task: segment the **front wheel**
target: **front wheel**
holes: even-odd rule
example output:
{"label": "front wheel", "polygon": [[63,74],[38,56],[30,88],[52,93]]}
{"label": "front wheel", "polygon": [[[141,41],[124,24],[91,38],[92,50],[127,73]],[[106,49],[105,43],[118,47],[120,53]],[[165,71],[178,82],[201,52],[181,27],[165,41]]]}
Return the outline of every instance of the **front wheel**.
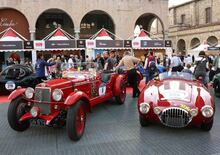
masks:
{"label": "front wheel", "polygon": [[120,83],[120,94],[119,94],[116,96],[115,97],[116,102],[121,105],[122,104],[124,104],[126,96],[126,84],[125,80],[122,80]]}
{"label": "front wheel", "polygon": [[86,114],[85,110],[84,103],[83,101],[79,101],[69,109],[67,115],[67,133],[70,139],[76,141],[78,141],[82,136],[84,132],[86,119]]}
{"label": "front wheel", "polygon": [[139,118],[140,125],[143,127],[145,127],[149,125],[149,121],[143,116],[140,115]]}
{"label": "front wheel", "polygon": [[205,124],[204,122],[201,126],[201,129],[205,131],[210,131],[212,128],[213,124],[213,120],[211,121],[210,122]]}
{"label": "front wheel", "polygon": [[8,122],[11,128],[17,131],[24,131],[29,128],[30,124],[30,122],[31,121],[27,120],[20,122],[19,120],[28,110],[27,104],[23,98],[22,97],[18,97],[15,99],[13,99],[9,105],[8,112]]}

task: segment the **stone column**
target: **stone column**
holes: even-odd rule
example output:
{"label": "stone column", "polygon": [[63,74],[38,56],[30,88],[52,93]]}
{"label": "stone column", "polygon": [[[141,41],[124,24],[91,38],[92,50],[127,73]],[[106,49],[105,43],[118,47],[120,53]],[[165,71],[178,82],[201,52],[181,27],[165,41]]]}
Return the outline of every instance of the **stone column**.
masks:
{"label": "stone column", "polygon": [[36,39],[36,34],[35,29],[33,30],[30,29],[29,33],[30,31],[30,40],[33,41]]}
{"label": "stone column", "polygon": [[77,39],[79,39],[80,28],[76,27],[74,30],[76,40]]}
{"label": "stone column", "polygon": [[[32,64],[33,68],[34,68],[37,58],[37,54],[36,50],[33,49],[32,52]],[[34,37],[36,37],[35,33],[35,29],[30,29],[29,33],[30,31],[30,40],[33,41],[37,38]]]}

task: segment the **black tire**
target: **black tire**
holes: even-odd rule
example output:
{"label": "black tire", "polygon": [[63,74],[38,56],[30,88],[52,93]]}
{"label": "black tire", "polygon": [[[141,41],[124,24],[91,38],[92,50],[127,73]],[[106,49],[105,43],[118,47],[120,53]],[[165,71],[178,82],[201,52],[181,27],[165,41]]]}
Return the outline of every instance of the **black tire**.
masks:
{"label": "black tire", "polygon": [[116,95],[115,98],[116,102],[120,105],[124,104],[126,97],[126,83],[124,79],[120,82],[120,93],[117,97]]}
{"label": "black tire", "polygon": [[141,126],[144,127],[148,126],[149,125],[149,121],[143,116],[139,115],[139,121]]}
{"label": "black tire", "polygon": [[[74,141],[78,141],[82,136],[84,132],[85,127],[86,117],[85,105],[83,101],[78,101],[76,104],[69,108],[67,115],[67,120],[66,125],[67,133],[70,139]],[[79,108],[80,108],[83,107],[84,118],[83,119],[83,124],[84,126],[82,132],[79,134],[77,130],[77,127],[76,123],[79,118],[78,117]],[[80,119],[81,121],[81,118]]]}
{"label": "black tire", "polygon": [[210,131],[212,128],[213,124],[213,120],[208,123],[206,124],[203,123],[201,126],[201,129],[205,131]]}
{"label": "black tire", "polygon": [[25,108],[25,104],[26,104],[24,99],[21,97],[17,97],[17,98],[12,100],[10,104],[9,103],[7,118],[8,116],[8,122],[11,128],[17,131],[23,131],[27,130],[30,126],[30,121],[28,120],[24,120],[26,121],[19,122],[20,117],[26,113]]}

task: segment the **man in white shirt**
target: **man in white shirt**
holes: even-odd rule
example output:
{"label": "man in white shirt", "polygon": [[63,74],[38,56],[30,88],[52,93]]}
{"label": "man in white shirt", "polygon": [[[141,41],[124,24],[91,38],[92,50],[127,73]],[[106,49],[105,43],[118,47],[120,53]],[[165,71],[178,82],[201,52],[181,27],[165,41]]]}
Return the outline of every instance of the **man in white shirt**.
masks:
{"label": "man in white shirt", "polygon": [[182,63],[181,60],[175,53],[171,59],[171,63],[172,71],[173,72],[181,71],[182,65],[181,67]]}
{"label": "man in white shirt", "polygon": [[70,58],[68,60],[68,68],[74,67],[73,66],[74,62],[73,61],[74,55],[70,54]]}

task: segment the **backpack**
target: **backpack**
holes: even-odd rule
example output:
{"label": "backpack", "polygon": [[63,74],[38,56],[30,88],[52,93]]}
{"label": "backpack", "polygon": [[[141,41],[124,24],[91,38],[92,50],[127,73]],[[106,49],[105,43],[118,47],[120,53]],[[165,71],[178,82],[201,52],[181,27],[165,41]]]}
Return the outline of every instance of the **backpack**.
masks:
{"label": "backpack", "polygon": [[206,60],[203,59],[197,63],[194,73],[196,77],[198,76],[202,76],[206,75],[206,70],[207,72],[206,68],[207,60],[205,59]]}
{"label": "backpack", "polygon": [[155,57],[151,56],[153,57],[149,57],[148,60],[148,70],[150,75],[156,74],[154,73],[157,72],[157,69],[155,61]]}

